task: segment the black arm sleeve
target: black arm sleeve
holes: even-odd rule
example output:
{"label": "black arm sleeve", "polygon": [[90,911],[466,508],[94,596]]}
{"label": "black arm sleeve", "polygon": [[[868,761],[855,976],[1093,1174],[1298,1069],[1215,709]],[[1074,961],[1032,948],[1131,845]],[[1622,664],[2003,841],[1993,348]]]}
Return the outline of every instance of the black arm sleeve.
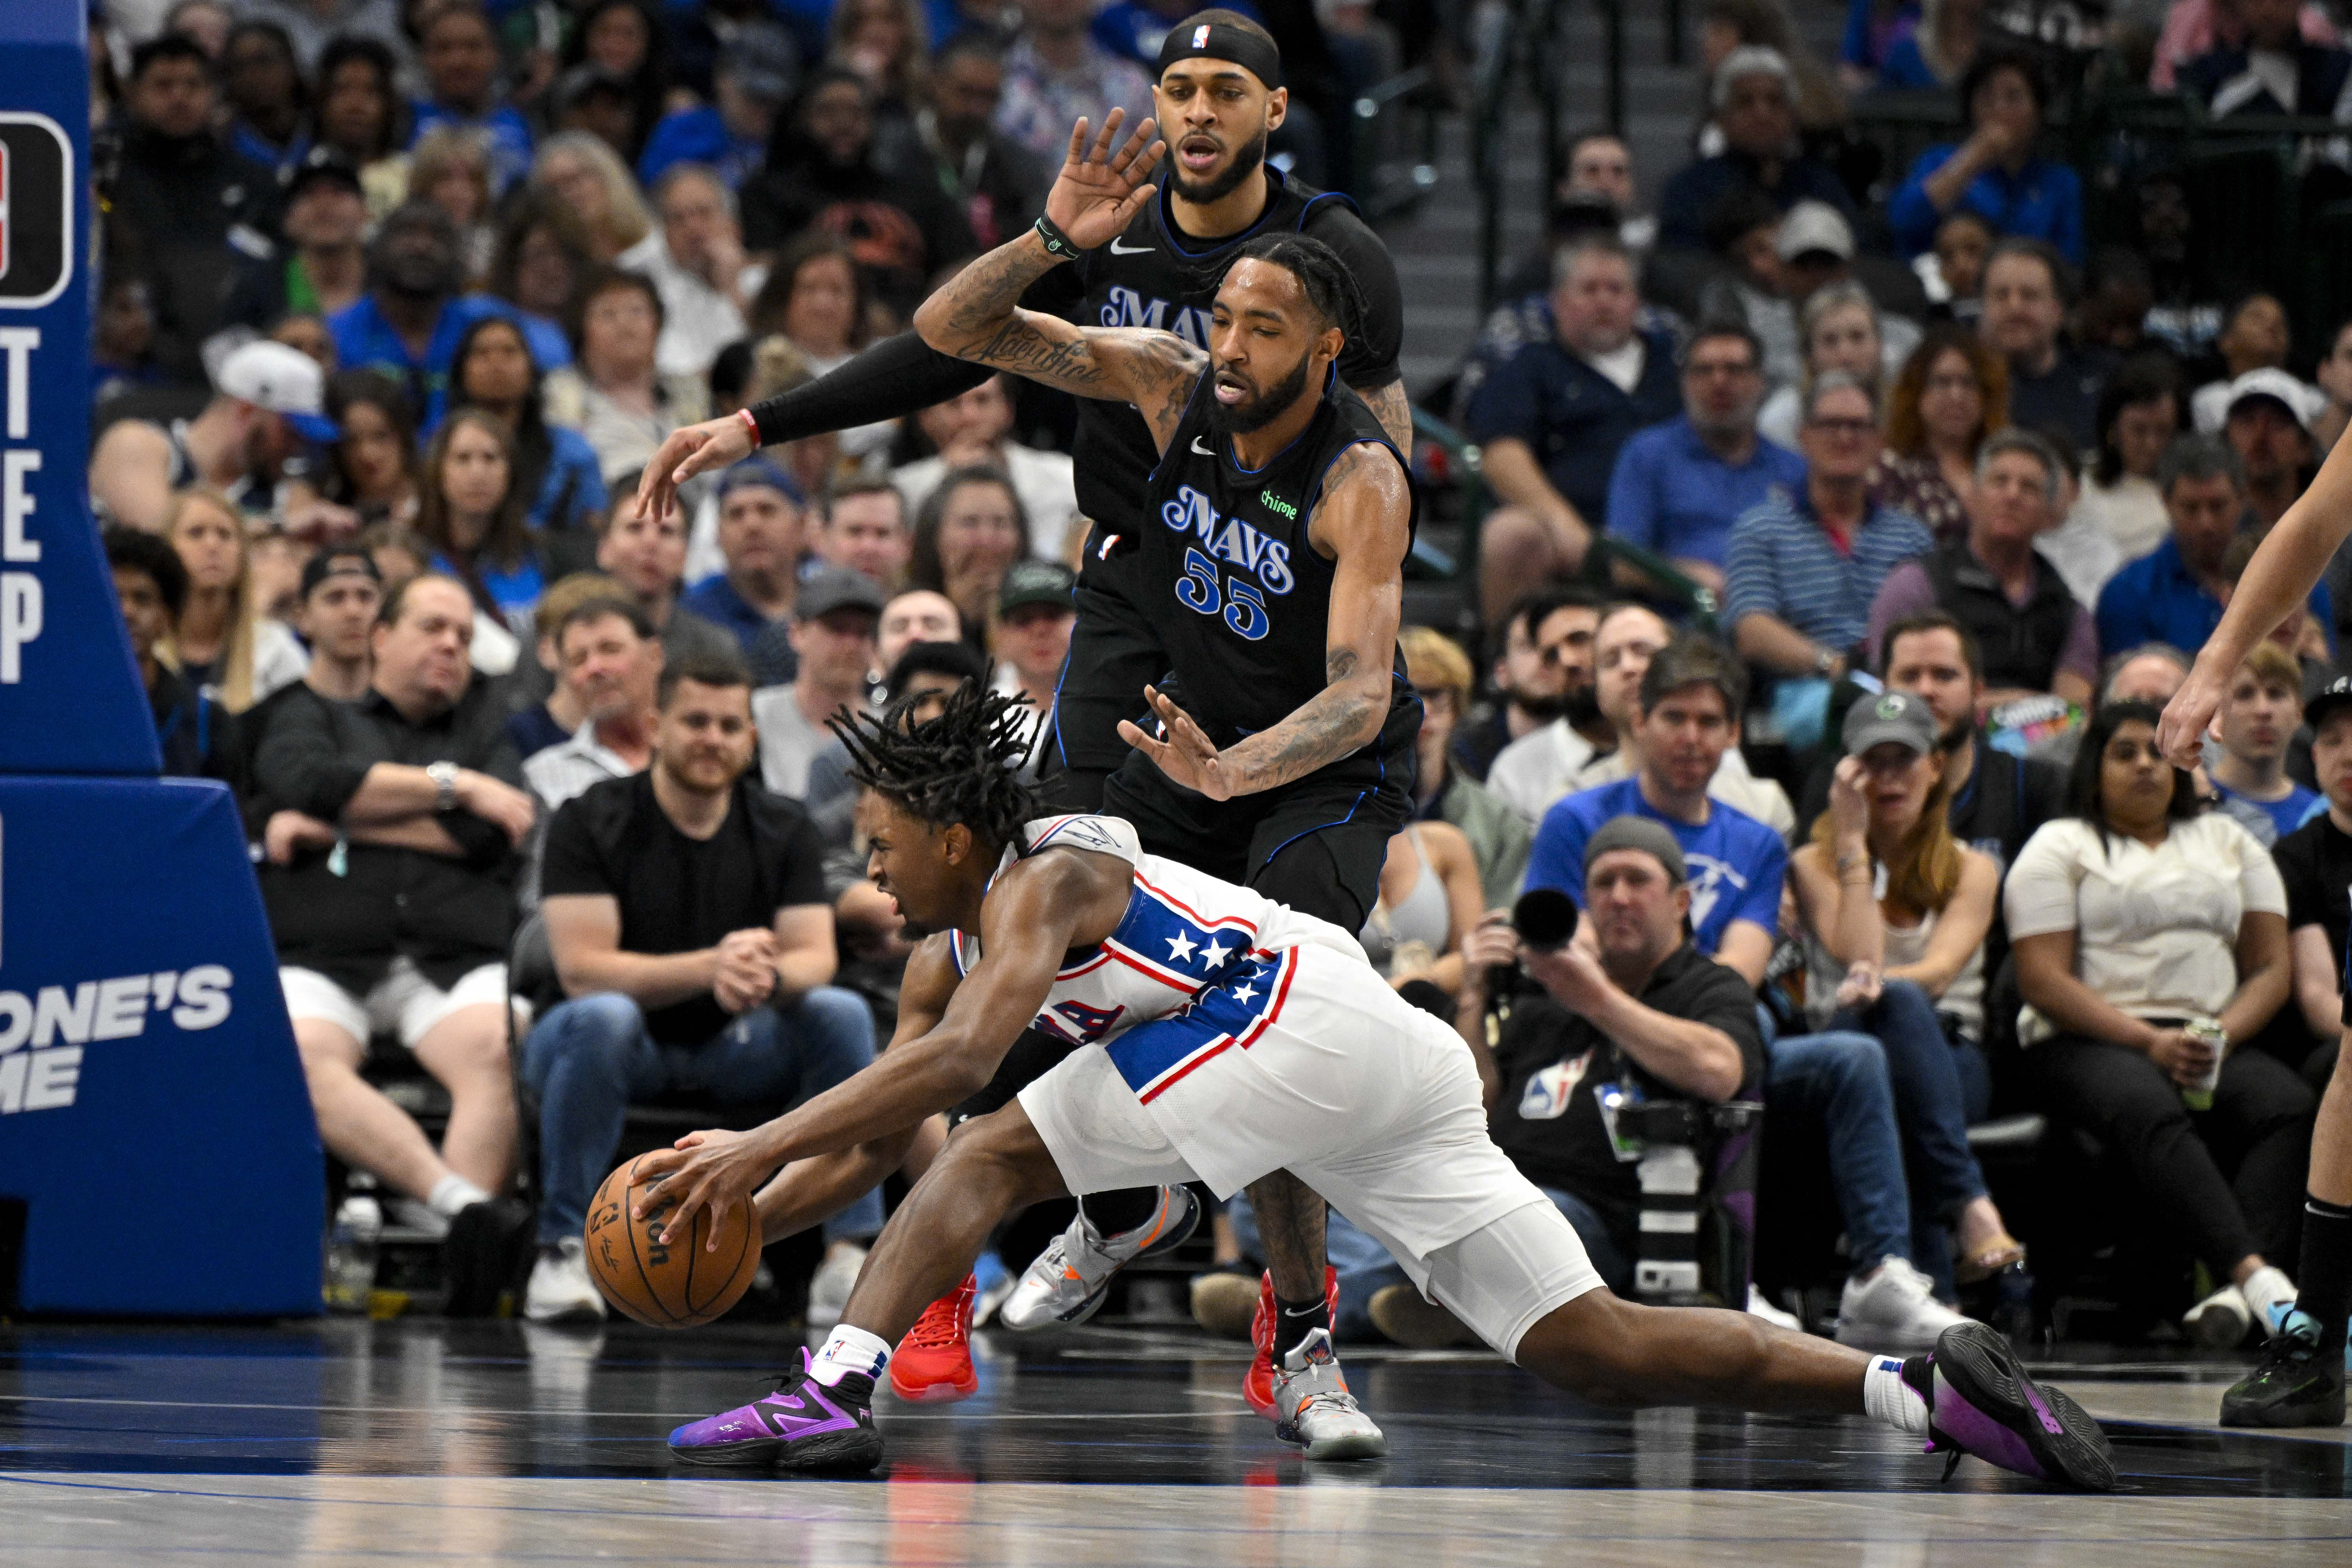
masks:
{"label": "black arm sleeve", "polygon": [[762,445],[772,445],[909,415],[977,387],[995,373],[990,367],[963,361],[931,349],[912,330],[879,342],[825,376],[751,407]]}
{"label": "black arm sleeve", "polygon": [[[772,445],[907,416],[959,395],[983,384],[995,371],[933,350],[911,330],[876,343],[829,374],[751,407],[762,445]],[[1020,301],[1023,308],[1074,319],[1084,299],[1084,263],[1055,268],[1032,284]]]}

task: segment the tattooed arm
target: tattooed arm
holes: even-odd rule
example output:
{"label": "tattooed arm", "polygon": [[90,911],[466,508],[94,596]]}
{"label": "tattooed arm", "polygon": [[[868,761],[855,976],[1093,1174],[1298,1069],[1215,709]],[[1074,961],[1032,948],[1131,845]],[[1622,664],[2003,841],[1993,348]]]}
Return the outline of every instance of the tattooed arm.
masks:
{"label": "tattooed arm", "polygon": [[916,313],[915,328],[931,348],[1087,397],[1130,403],[1144,416],[1160,449],[1166,449],[1206,363],[1206,356],[1173,333],[1150,329],[1081,328],[1054,316],[1020,309],[1015,302],[1034,279],[1059,264],[1032,230],[982,258],[933,294]]}
{"label": "tattooed arm", "polygon": [[[1150,330],[1082,328],[1050,315],[1021,310],[1016,303],[1032,282],[1061,263],[1034,229],[982,257],[934,293],[917,312],[914,325],[924,342],[935,350],[1083,396],[1131,403],[1142,414],[1164,451],[1207,358],[1172,333]],[[1065,164],[1046,199],[1046,216],[1076,247],[1090,250],[1113,240],[1157,193],[1148,177],[1166,144],[1152,140],[1153,122],[1147,118],[1114,153],[1110,149],[1123,113],[1114,109],[1089,146],[1085,119],[1076,121]]]}
{"label": "tattooed arm", "polygon": [[1410,455],[1413,445],[1412,410],[1401,378],[1385,385],[1368,389],[1351,388],[1366,405],[1399,451]]}
{"label": "tattooed arm", "polygon": [[1220,752],[1190,717],[1153,687],[1146,696],[1167,728],[1162,741],[1122,720],[1118,732],[1177,782],[1220,800],[1275,788],[1307,775],[1356,751],[1377,736],[1388,712],[1402,609],[1402,566],[1409,546],[1410,494],[1405,474],[1389,449],[1368,443],[1350,447],[1333,462],[1309,519],[1308,540],[1318,552],[1333,558],[1324,689],[1277,723]]}

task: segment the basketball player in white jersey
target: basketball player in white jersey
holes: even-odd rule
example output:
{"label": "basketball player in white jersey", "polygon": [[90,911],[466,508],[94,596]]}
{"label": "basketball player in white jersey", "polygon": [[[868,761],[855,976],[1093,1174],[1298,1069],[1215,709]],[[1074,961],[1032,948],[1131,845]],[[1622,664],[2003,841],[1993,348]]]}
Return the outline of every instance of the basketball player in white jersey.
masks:
{"label": "basketball player in white jersey", "polygon": [[[1488,1139],[1475,1070],[1458,1037],[1393,994],[1342,930],[1139,848],[1128,823],[1090,815],[1030,820],[1034,797],[1010,766],[1025,745],[1017,701],[968,688],[929,722],[835,721],[853,756],[873,878],[924,941],[907,970],[899,1041],[866,1070],[751,1133],[698,1132],[644,1162],[677,1194],[666,1235],[684,1237],[705,1205],[722,1215],[787,1162],[886,1143],[986,1081],[1024,1029],[1048,1026],[1086,1043],[1003,1108],[961,1126],[877,1240],[838,1327],[771,1395],[674,1431],[670,1450],[684,1462],[790,1469],[872,1468],[884,1453],[870,1405],[895,1344],[1014,1207],[1064,1194],[1202,1181],[1222,1197],[1283,1165],[1386,1246],[1418,1284],[1498,1350],[1552,1384],[1601,1403],[1711,1403],[1790,1413],[1867,1414],[1945,1450],[2071,1486],[2110,1489],[2116,1473],[2100,1427],[2063,1393],[2036,1387],[2000,1336],[1975,1322],[1948,1330],[1933,1353],[1898,1362],[1774,1328],[1742,1311],[1640,1308],[1608,1293],[1566,1219]],[[1278,1431],[1302,1441],[1322,1414],[1352,1408],[1319,1327],[1276,1370]],[[1184,713],[1160,700],[1171,745],[1209,748]]]}

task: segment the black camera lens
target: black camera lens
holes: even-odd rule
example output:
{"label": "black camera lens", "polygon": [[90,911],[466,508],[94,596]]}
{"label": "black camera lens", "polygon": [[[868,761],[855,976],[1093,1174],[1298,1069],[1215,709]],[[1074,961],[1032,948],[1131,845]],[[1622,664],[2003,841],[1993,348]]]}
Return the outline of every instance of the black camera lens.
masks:
{"label": "black camera lens", "polygon": [[1565,893],[1552,889],[1532,889],[1523,893],[1512,910],[1512,926],[1528,947],[1548,952],[1564,947],[1574,938],[1581,913],[1574,900]]}

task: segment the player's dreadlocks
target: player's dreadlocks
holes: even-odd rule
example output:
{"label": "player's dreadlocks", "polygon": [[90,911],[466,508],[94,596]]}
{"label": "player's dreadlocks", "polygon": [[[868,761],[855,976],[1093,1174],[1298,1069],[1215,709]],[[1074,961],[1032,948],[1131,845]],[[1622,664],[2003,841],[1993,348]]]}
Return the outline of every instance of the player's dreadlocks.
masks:
{"label": "player's dreadlocks", "polygon": [[879,719],[859,712],[827,720],[851,755],[850,776],[937,830],[961,822],[992,847],[1014,844],[1024,825],[1041,814],[1037,793],[1017,772],[1030,753],[1026,704],[972,681],[950,695],[940,716],[920,723],[907,722],[916,694],[895,700]]}
{"label": "player's dreadlocks", "polygon": [[1243,247],[1234,259],[1259,259],[1294,273],[1309,302],[1328,324],[1339,327],[1350,344],[1359,340],[1365,308],[1360,289],[1339,254],[1324,242],[1304,234],[1275,234],[1255,238]]}

